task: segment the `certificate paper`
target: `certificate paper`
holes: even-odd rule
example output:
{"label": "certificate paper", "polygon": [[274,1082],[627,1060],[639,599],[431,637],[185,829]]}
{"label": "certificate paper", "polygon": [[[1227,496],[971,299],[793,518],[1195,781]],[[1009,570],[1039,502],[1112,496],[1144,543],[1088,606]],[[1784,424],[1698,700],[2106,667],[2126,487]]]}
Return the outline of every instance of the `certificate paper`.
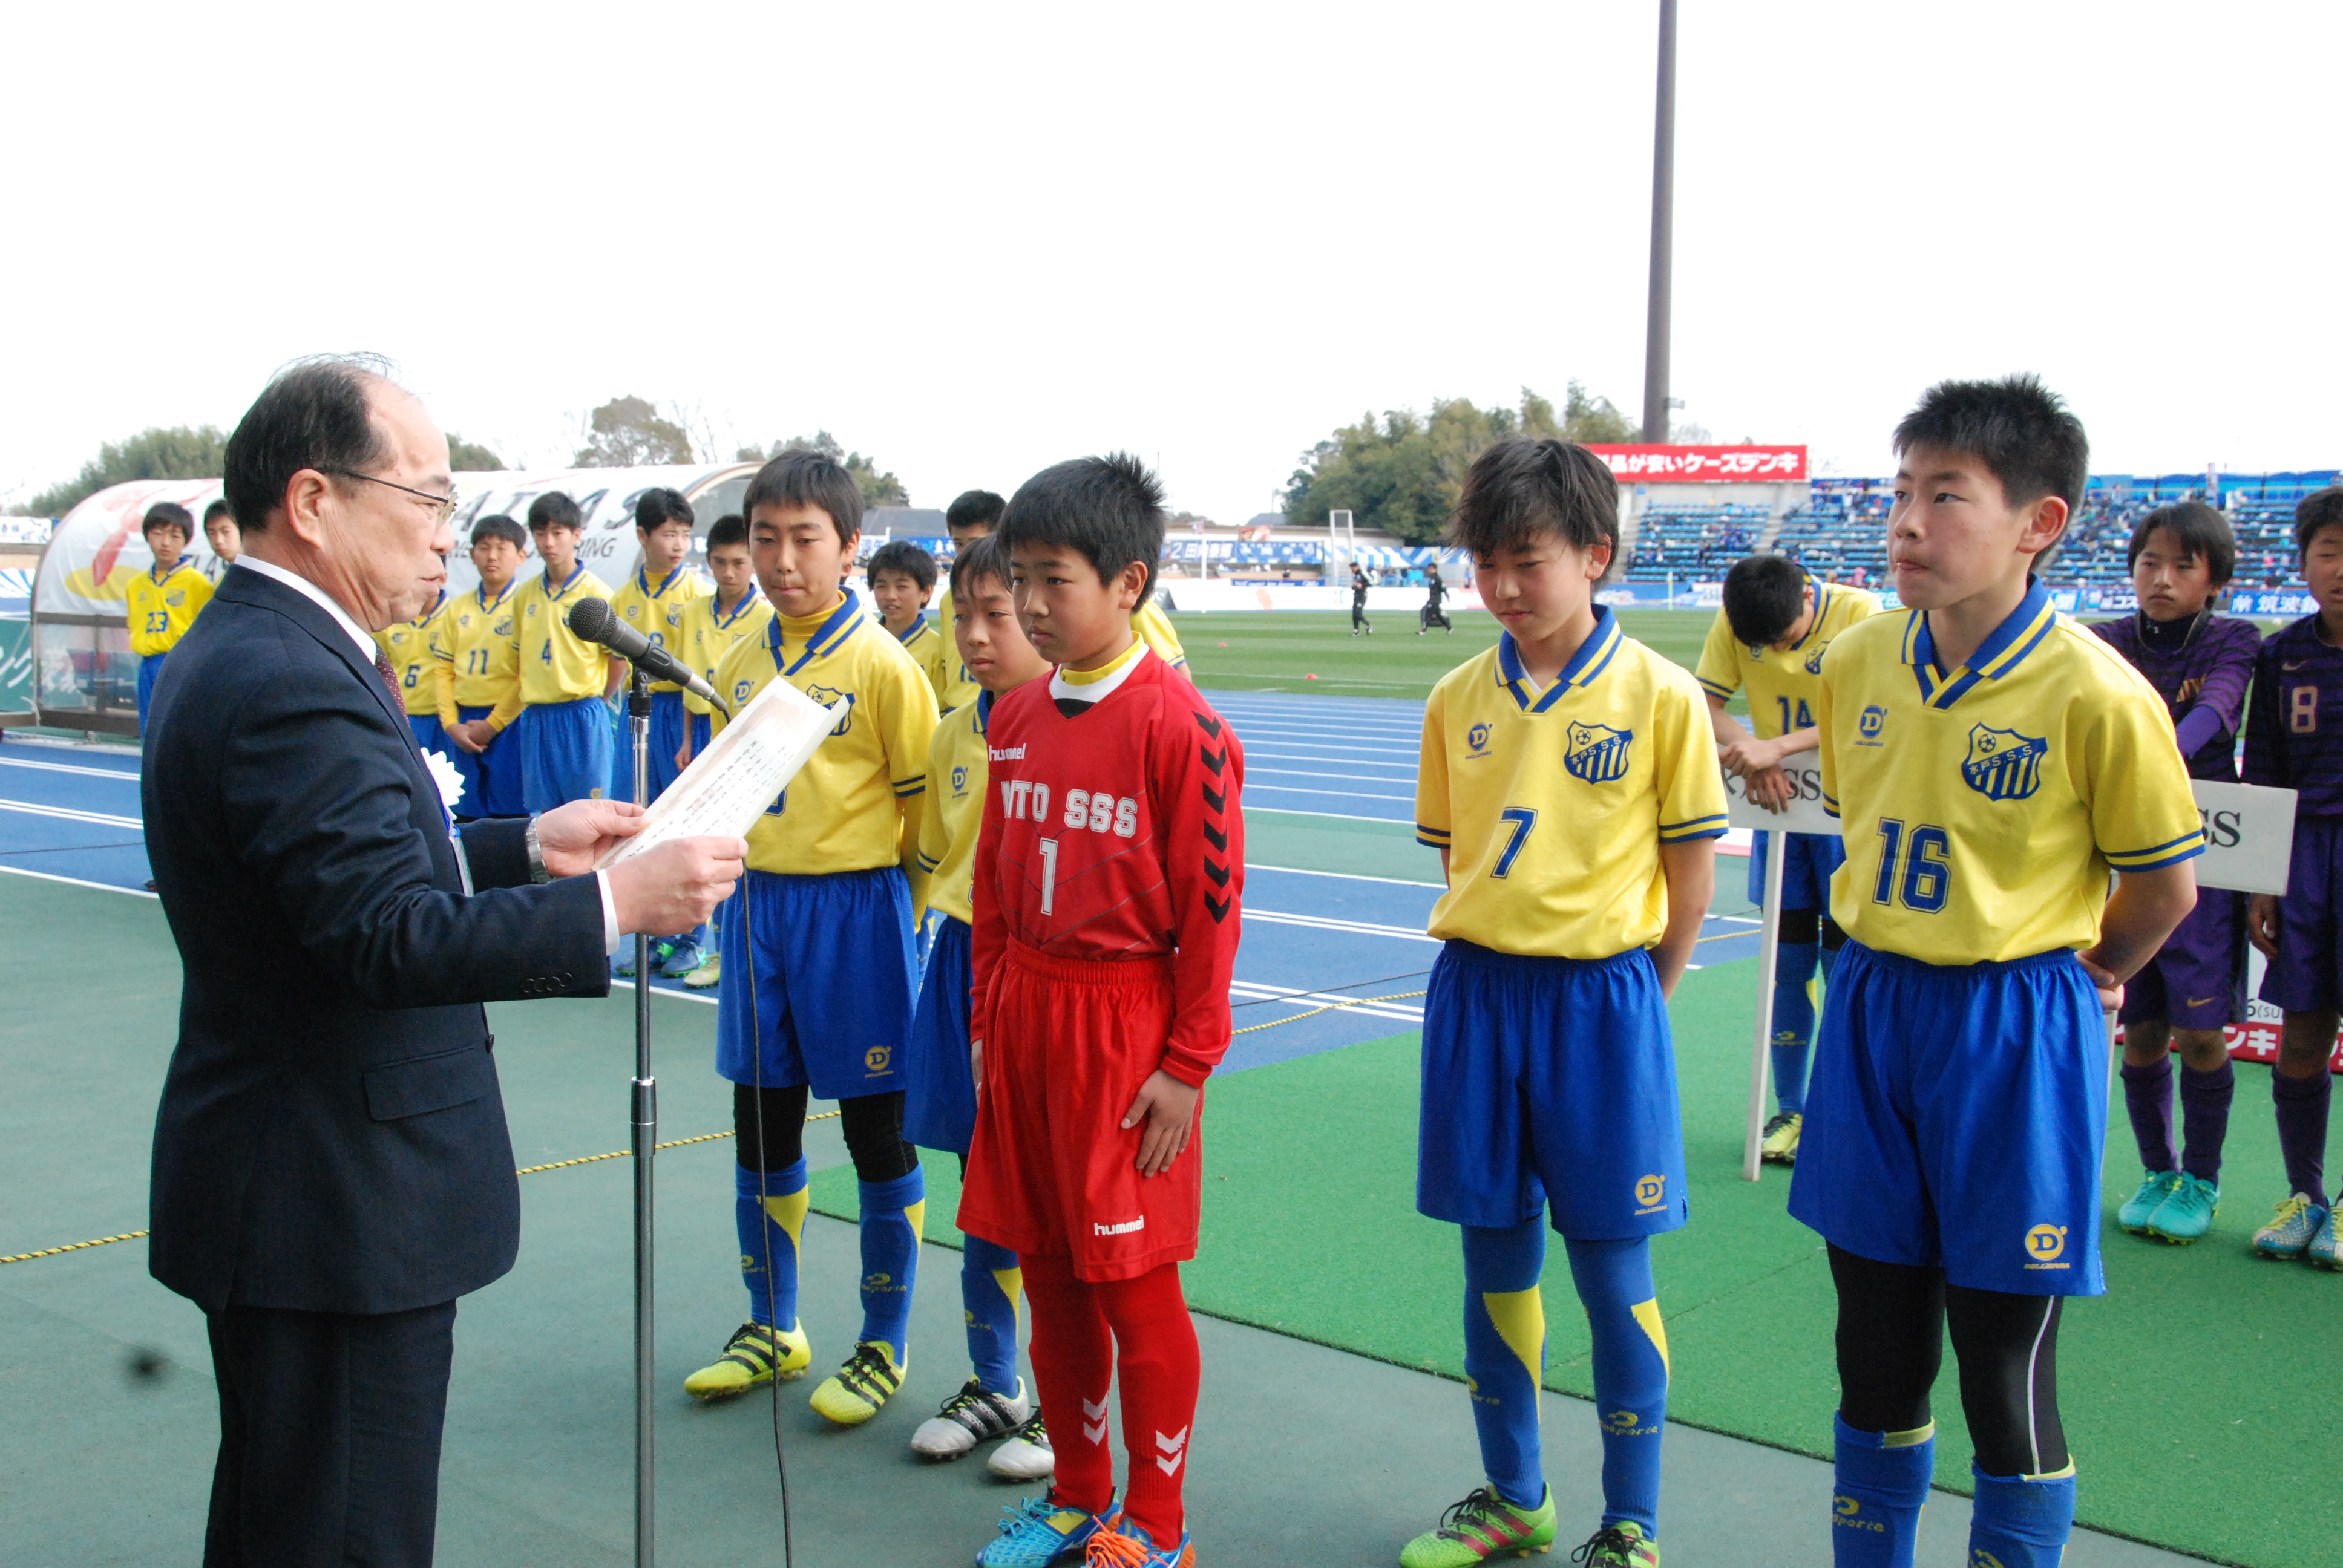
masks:
{"label": "certificate paper", "polygon": [[787,681],[775,678],[727,725],[646,811],[643,829],[613,848],[597,862],[597,869],[607,869],[669,839],[701,836],[744,837],[849,710],[850,698],[830,707],[820,705]]}

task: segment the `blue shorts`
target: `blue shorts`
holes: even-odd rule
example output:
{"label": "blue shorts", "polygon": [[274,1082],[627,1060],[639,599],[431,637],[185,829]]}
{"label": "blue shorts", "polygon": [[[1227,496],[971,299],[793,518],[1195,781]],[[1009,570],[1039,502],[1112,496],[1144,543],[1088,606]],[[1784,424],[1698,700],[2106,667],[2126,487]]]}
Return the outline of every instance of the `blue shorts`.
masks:
{"label": "blue shorts", "polygon": [[[458,803],[458,815],[466,818],[521,816],[528,812],[522,778],[520,744],[510,729],[495,737],[482,752],[476,754],[448,741],[447,751],[466,784],[466,791]],[[458,720],[467,723],[488,717],[493,711],[489,705],[458,706]]]}
{"label": "blue shorts", "polygon": [[407,720],[419,751],[427,752],[437,751],[445,755],[452,755],[462,750],[447,739],[436,714],[409,714]]}
{"label": "blue shorts", "polygon": [[903,1136],[916,1145],[966,1156],[971,1141],[976,1108],[974,1085],[970,1065],[969,1035],[971,977],[970,927],[954,917],[939,916],[912,1025]]}
{"label": "blue shorts", "polygon": [[136,678],[136,702],[140,731],[142,736],[154,687],[161,674],[167,657],[166,653],[140,656]]}
{"label": "blue shorts", "polygon": [[1572,1240],[1632,1239],[1678,1229],[1688,1218],[1682,1134],[1669,1020],[1650,960],[1641,948],[1594,961],[1510,955],[1453,939],[1444,945],[1430,980],[1423,1023],[1417,1208],[1431,1218],[1483,1227],[1514,1227],[1550,1206],[1553,1229]]}
{"label": "blue shorts", "polygon": [[600,698],[588,697],[559,703],[525,706],[508,733],[499,742],[516,744],[519,750],[526,811],[541,812],[578,799],[606,799],[611,769],[611,730],[608,708]]}
{"label": "blue shorts", "polygon": [[1941,1269],[1951,1284],[2023,1295],[2099,1295],[2105,1289],[2098,1246],[2100,1166],[2107,1123],[2108,1066],[2103,1014],[2091,980],[2064,948],[2008,962],[1943,967],[1849,942],[1840,950],[1822,1020],[1788,1211],[1843,1250],[1882,1262]]}
{"label": "blue shorts", "polygon": [[[648,742],[648,800],[656,800],[679,772],[674,759],[684,738],[686,715],[680,691],[651,693]],[[610,799],[630,801],[634,799],[630,724],[621,703],[614,731]]]}
{"label": "blue shorts", "polygon": [[[717,1070],[728,1081],[778,1088],[807,1084],[817,1098],[835,1100],[904,1090],[915,991],[910,885],[899,866],[823,875],[790,875],[748,870],[737,892],[720,907],[717,922],[722,963],[719,994]],[[754,1018],[749,993],[752,971],[756,980]]]}
{"label": "blue shorts", "polygon": [[[1827,914],[1831,905],[1830,879],[1845,859],[1843,839],[1832,835],[1794,833],[1785,835],[1787,841],[1781,908],[1785,910],[1815,910]],[[1747,893],[1751,902],[1762,908],[1770,847],[1776,835],[1769,831],[1755,832],[1748,864]]]}
{"label": "blue shorts", "polygon": [[2267,969],[2259,991],[2260,999],[2288,1011],[2323,1011],[2343,1008],[2343,920],[2338,920],[2337,896],[2343,891],[2343,818],[2298,817],[2294,830],[2288,890],[2279,900],[2278,956]]}
{"label": "blue shorts", "polygon": [[688,713],[692,747],[692,755],[695,759],[708,749],[712,741],[712,722],[710,714]]}

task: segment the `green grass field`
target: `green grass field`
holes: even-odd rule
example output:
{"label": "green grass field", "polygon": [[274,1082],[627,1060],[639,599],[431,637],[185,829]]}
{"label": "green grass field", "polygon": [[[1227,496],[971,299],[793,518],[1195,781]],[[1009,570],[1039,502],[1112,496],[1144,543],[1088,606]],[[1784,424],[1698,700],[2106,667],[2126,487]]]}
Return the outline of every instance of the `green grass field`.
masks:
{"label": "green grass field", "polygon": [[[1182,613],[1172,616],[1198,686],[1216,689],[1267,689],[1422,699],[1443,673],[1496,644],[1498,627],[1485,612],[1457,610],[1454,633],[1416,636],[1413,613],[1379,613],[1373,636],[1353,638],[1347,612]],[[1694,667],[1715,613],[1704,610],[1630,609],[1617,612],[1626,632],[1688,669]]]}

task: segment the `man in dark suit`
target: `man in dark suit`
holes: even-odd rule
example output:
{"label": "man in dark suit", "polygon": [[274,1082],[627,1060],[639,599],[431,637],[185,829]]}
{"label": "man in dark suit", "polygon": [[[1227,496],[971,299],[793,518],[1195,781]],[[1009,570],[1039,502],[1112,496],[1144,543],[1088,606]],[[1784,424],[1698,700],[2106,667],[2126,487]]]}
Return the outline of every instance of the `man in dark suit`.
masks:
{"label": "man in dark suit", "polygon": [[684,839],[594,873],[592,860],[641,824],[634,806],[582,800],[537,819],[471,823],[459,839],[369,632],[419,614],[443,587],[453,494],[446,442],[420,404],[363,362],[319,358],[284,371],[248,411],[226,446],[225,487],[246,551],[178,648],[153,699],[142,789],[149,853],[184,967],[181,1027],[160,1104],[154,1149],[150,1271],[206,1312],[223,1422],[204,1557],[206,1565],[428,1564],[432,1555],[437,1470],[457,1298],[503,1275],[518,1251],[518,1195],[484,1001],[608,991],[607,956],[625,933],[692,929],[733,888],[746,847],[734,839]]}

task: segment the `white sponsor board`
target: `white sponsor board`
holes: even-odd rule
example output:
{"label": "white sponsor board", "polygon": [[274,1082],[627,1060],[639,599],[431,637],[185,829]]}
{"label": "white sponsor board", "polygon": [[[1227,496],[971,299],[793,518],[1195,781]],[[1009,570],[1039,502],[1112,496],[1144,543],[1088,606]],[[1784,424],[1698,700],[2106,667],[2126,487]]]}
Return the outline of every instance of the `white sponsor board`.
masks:
{"label": "white sponsor board", "polygon": [[1741,829],[1838,836],[1841,825],[1824,807],[1821,779],[1815,753],[1808,752],[1790,759],[1780,766],[1794,786],[1795,795],[1784,811],[1777,812],[1748,799],[1744,780],[1728,773],[1725,777],[1730,825]]}

